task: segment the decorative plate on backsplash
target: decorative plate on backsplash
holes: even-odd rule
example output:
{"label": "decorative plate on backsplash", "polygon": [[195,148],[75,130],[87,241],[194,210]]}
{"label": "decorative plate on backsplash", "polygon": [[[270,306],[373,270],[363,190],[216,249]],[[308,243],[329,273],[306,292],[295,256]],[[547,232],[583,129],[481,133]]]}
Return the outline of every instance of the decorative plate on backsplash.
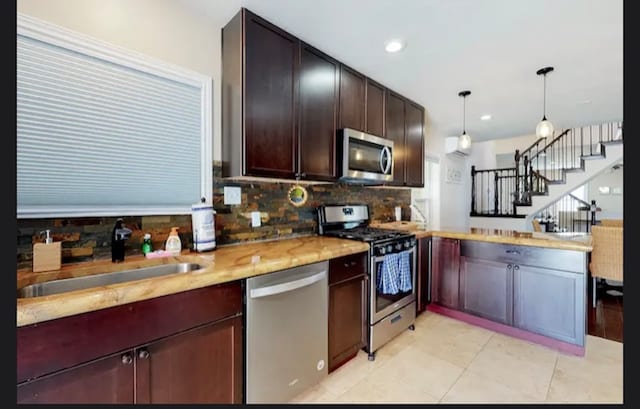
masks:
{"label": "decorative plate on backsplash", "polygon": [[294,206],[299,207],[305,204],[308,198],[308,193],[305,187],[298,185],[293,185],[288,191],[287,198],[289,202]]}

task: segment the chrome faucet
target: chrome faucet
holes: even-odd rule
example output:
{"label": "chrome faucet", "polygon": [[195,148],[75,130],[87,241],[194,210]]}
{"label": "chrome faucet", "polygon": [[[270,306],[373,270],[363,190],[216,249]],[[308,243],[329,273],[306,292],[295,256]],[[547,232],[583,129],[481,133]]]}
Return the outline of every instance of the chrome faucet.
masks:
{"label": "chrome faucet", "polygon": [[111,241],[112,262],[119,262],[124,261],[125,253],[125,240],[131,237],[132,230],[123,226],[123,218],[118,218],[114,226],[112,234]]}
{"label": "chrome faucet", "polygon": [[412,202],[410,205],[411,209],[415,210],[416,212],[419,216],[421,220],[420,222],[417,222],[422,225],[422,227],[426,228],[428,223],[427,219],[420,209],[415,205]]}

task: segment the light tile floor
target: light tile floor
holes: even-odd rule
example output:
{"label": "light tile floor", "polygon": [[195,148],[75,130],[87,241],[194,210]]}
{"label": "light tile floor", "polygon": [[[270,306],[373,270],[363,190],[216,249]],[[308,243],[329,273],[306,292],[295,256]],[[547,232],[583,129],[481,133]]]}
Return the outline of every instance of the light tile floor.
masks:
{"label": "light tile floor", "polygon": [[623,352],[622,343],[587,335],[586,355],[582,357],[570,356],[545,347],[497,333],[427,311],[416,318],[415,331],[407,330],[379,349],[374,362],[368,361],[366,352],[360,351],[356,357],[332,373],[321,382],[294,398],[291,403],[543,403],[623,403]]}

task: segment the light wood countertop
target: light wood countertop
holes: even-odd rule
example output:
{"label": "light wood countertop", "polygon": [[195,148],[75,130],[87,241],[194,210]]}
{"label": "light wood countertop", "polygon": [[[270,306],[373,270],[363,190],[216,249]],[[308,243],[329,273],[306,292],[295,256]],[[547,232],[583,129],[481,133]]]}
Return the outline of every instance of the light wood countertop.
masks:
{"label": "light wood countertop", "polygon": [[48,272],[34,273],[30,271],[17,271],[18,289],[35,283],[59,279],[126,270],[169,263],[186,262],[198,263],[205,266],[198,270],[74,291],[46,296],[17,298],[17,327],[157,297],[259,275],[369,250],[369,245],[363,242],[322,236],[308,236],[297,238],[220,247],[212,251],[203,253],[191,253],[187,250],[179,256],[155,259],[147,259],[141,256],[130,256],[122,263],[115,264],[107,260],[63,266],[60,270]]}
{"label": "light wood countertop", "polygon": [[453,229],[444,229],[432,230],[421,228],[417,223],[405,221],[398,222],[378,223],[371,223],[372,226],[392,229],[409,231],[415,234],[416,238],[433,237],[439,237],[466,240],[474,240],[499,243],[540,247],[587,252],[592,252],[591,235],[587,233],[555,233],[533,232],[522,232],[511,230],[489,229],[471,228],[467,230]]}

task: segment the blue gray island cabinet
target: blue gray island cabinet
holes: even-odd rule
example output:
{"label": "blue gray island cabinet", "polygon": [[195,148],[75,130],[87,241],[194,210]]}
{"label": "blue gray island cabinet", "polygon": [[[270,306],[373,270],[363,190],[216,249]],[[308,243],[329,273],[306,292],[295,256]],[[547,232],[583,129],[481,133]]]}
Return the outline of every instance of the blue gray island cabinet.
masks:
{"label": "blue gray island cabinet", "polygon": [[[435,250],[432,257],[433,295],[447,291],[448,297],[436,297],[428,309],[456,318],[577,355],[583,355],[585,346],[588,258],[588,251],[488,242],[477,240],[454,240],[449,238],[433,237],[434,242],[449,241],[449,246],[439,246],[434,243],[434,250],[458,245],[459,260],[451,260],[451,254],[457,253],[450,251],[439,255]],[[455,304],[438,302],[438,298],[458,300]]]}

